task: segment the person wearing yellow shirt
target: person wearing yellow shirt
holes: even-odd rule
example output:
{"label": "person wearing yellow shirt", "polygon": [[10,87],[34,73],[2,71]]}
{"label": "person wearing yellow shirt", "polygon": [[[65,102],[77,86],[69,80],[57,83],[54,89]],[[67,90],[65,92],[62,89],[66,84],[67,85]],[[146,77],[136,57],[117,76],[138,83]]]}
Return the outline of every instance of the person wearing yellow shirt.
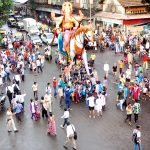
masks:
{"label": "person wearing yellow shirt", "polygon": [[92,61],[93,66],[96,58],[96,56],[93,52],[90,57]]}
{"label": "person wearing yellow shirt", "polygon": [[120,74],[122,74],[123,68],[124,65],[123,60],[121,60],[118,62],[119,66],[119,70]]}

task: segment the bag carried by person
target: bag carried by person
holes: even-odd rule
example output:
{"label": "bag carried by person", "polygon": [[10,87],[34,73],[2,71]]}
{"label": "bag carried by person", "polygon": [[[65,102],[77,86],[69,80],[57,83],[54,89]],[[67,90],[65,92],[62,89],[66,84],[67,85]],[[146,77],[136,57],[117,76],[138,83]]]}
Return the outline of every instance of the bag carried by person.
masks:
{"label": "bag carried by person", "polygon": [[7,86],[7,95],[8,95],[12,94],[10,90],[9,90]]}
{"label": "bag carried by person", "polygon": [[74,131],[74,139],[77,140],[77,133],[78,132]]}
{"label": "bag carried by person", "polygon": [[19,92],[19,88],[18,90],[17,85],[15,85],[14,88],[14,93],[18,93]]}
{"label": "bag carried by person", "polygon": [[[77,140],[77,133],[74,129],[73,126],[72,128],[74,132],[74,139]],[[71,124],[71,126],[72,126],[72,125]]]}
{"label": "bag carried by person", "polygon": [[137,135],[137,133],[133,133],[132,137],[132,141],[137,144],[138,144]]}

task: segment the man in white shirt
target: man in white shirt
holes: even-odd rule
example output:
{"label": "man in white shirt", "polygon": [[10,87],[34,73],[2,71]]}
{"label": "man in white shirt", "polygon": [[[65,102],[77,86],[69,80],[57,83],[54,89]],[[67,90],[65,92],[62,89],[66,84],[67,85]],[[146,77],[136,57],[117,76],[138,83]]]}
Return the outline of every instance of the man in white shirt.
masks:
{"label": "man in white shirt", "polygon": [[62,104],[64,96],[63,89],[61,85],[59,85],[58,92],[58,93],[60,100],[60,106],[61,108]]}
{"label": "man in white shirt", "polygon": [[8,97],[8,99],[11,106],[12,97],[13,99],[13,89],[11,85],[8,85],[6,88],[6,94]]}
{"label": "man in white shirt", "polygon": [[61,124],[61,128],[65,128],[64,127],[68,122],[69,116],[69,112],[65,107],[64,112],[64,113],[62,117],[60,118],[64,118],[64,122],[62,126]]}
{"label": "man in white shirt", "polygon": [[20,89],[18,85],[17,86],[16,82],[13,82],[12,89],[13,87],[13,92],[15,95],[19,93]]}
{"label": "man in white shirt", "polygon": [[106,62],[104,65],[104,69],[106,78],[108,78],[109,66],[110,65]]}
{"label": "man in white shirt", "polygon": [[38,71],[43,72],[41,62],[39,58],[37,58],[36,62],[38,74],[40,72]]}
{"label": "man in white shirt", "polygon": [[126,71],[126,82],[130,82],[131,76],[132,72],[131,74],[131,69],[128,68]]}
{"label": "man in white shirt", "polygon": [[142,150],[141,141],[141,126],[137,125],[136,127],[137,128],[133,130],[132,141],[133,139],[134,146],[134,150]]}
{"label": "man in white shirt", "polygon": [[47,110],[50,114],[52,111],[52,98],[51,100],[52,97],[50,93],[46,93],[44,97],[44,99],[47,105]]}
{"label": "man in white shirt", "polygon": [[93,118],[95,118],[94,108],[95,106],[95,99],[93,95],[91,94],[93,93],[90,93],[90,97],[87,98],[89,109],[89,117],[90,119],[92,114]]}
{"label": "man in white shirt", "polygon": [[48,81],[45,91],[46,93],[50,93],[51,95],[51,87],[49,82]]}
{"label": "man in white shirt", "polygon": [[67,146],[69,142],[72,142],[73,148],[73,150],[74,150],[78,149],[76,147],[76,141],[74,137],[75,129],[74,125],[72,123],[71,125],[69,121],[67,124],[66,132],[67,134],[66,140],[64,144],[64,148],[67,149]]}
{"label": "man in white shirt", "polygon": [[38,85],[35,81],[34,84],[33,83],[32,88],[35,100],[37,97],[38,99]]}
{"label": "man in white shirt", "polygon": [[16,74],[14,77],[14,79],[17,85],[18,85],[18,87],[21,82],[20,74]]}
{"label": "man in white shirt", "polygon": [[23,112],[24,110],[24,98],[26,95],[26,93],[22,94],[21,93],[20,91],[17,96],[16,94],[16,100],[20,103],[21,103],[23,107]]}
{"label": "man in white shirt", "polygon": [[96,80],[93,74],[92,74],[90,79],[92,83],[92,85],[96,85]]}

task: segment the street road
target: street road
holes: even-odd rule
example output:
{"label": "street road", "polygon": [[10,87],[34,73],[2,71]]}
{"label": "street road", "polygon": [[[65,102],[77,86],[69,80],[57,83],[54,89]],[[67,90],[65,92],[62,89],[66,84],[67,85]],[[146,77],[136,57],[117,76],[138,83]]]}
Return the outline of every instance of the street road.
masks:
{"label": "street road", "polygon": [[[27,68],[26,73],[25,82],[21,86],[23,91],[27,93],[25,100],[25,111],[22,123],[16,123],[16,125],[19,130],[19,132],[15,134],[15,133],[8,134],[6,127],[6,117],[5,112],[0,114],[0,150],[63,150],[63,144],[65,140],[66,135],[65,130],[60,128],[60,126],[63,122],[63,119],[61,119],[61,115],[63,114],[63,110],[59,108],[59,100],[54,98],[53,99],[53,111],[56,119],[57,133],[56,137],[47,136],[46,132],[47,128],[47,121],[41,118],[38,122],[31,120],[31,116],[30,112],[29,107],[30,98],[33,98],[33,95],[31,87],[35,80],[39,85],[39,97],[45,94],[45,88],[48,81],[52,82],[53,76],[58,77],[60,73],[59,69],[56,65],[54,61],[54,54],[52,63],[46,62],[43,73],[40,73],[36,76],[30,73]],[[133,150],[133,144],[131,140],[132,136],[132,131],[135,127],[135,125],[129,126],[123,122],[126,117],[125,112],[121,112],[115,108],[116,100],[117,85],[113,83],[113,78],[110,73],[108,81],[108,94],[106,110],[101,118],[91,119],[88,118],[88,108],[86,108],[85,103],[72,104],[71,118],[71,122],[75,125],[78,135],[78,139],[77,144],[79,150]],[[150,123],[150,118],[149,120],[150,112],[150,102],[143,102],[142,105],[142,114],[140,115],[139,124],[142,125],[142,140],[143,150],[150,150],[150,129],[149,131]],[[104,75],[103,66],[106,61],[110,64],[110,69],[115,61],[116,63],[121,56],[116,57],[112,51],[107,50],[102,53],[98,52],[96,57],[95,68],[97,69],[100,80],[102,81]],[[41,50],[44,53],[43,47]],[[9,106],[7,101],[6,106]],[[56,46],[52,49],[55,50]]]}

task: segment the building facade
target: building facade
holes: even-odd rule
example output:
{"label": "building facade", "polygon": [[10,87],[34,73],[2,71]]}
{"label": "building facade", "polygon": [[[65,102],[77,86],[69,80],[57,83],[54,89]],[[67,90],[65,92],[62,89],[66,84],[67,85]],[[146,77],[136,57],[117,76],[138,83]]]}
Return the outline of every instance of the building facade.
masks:
{"label": "building facade", "polygon": [[[62,4],[67,0],[31,0],[34,1],[35,10],[34,10],[36,13],[36,18],[41,21],[45,23],[47,23],[51,21],[51,12],[55,13],[57,17],[58,16],[61,15],[61,10]],[[70,1],[73,5],[73,13],[78,14],[78,11],[81,10],[86,17],[84,17],[88,19],[87,20],[92,16],[95,14],[95,9],[98,5],[99,1],[102,1],[100,0],[71,0],[73,1],[69,0],[67,1]],[[29,4],[30,9],[32,9],[32,6]]]}
{"label": "building facade", "polygon": [[143,29],[139,27],[135,27],[135,25],[143,23],[150,21],[150,15],[147,8],[148,8],[149,5],[146,3],[142,3],[142,0],[104,0],[103,4],[103,8],[102,11],[96,14],[95,15],[95,19],[96,17],[98,21],[102,23],[101,25],[103,26],[112,27],[120,27],[126,30],[132,30],[130,31],[136,30],[136,32],[138,32]]}

